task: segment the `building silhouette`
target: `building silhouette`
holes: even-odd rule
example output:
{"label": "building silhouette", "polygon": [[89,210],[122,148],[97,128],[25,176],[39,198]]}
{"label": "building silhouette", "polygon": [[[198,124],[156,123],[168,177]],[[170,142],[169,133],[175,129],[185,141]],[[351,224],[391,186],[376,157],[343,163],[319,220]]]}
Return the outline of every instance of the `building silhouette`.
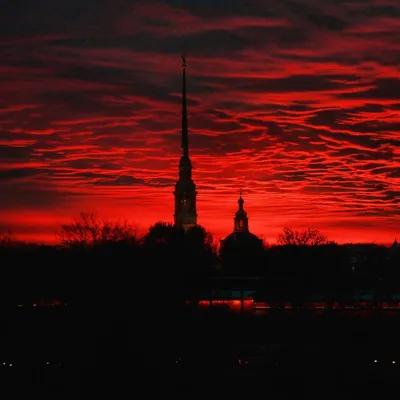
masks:
{"label": "building silhouette", "polygon": [[253,245],[256,247],[262,246],[262,239],[258,238],[257,236],[250,232],[247,213],[244,209],[244,200],[241,193],[238,202],[239,207],[235,214],[234,219],[234,228],[233,232],[224,239],[220,241],[222,251],[224,247],[231,245],[238,245],[242,244],[246,245]]}
{"label": "building silhouette", "polygon": [[[182,55],[182,116],[181,139],[181,155],[179,163],[179,178],[175,185],[174,198],[175,202],[174,211],[174,226],[186,230],[197,225],[197,216],[196,199],[197,195],[196,186],[192,178],[192,164],[189,155],[189,142],[188,131],[187,110],[186,87],[186,59]],[[244,201],[240,192],[240,196],[238,200],[239,208],[234,217],[234,228],[233,232],[221,241],[221,248],[227,244],[242,243],[247,246],[252,244],[256,247],[262,247],[262,240],[249,231],[248,218],[247,214],[243,207]]]}
{"label": "building silhouette", "polygon": [[241,194],[238,200],[239,207],[234,216],[234,230],[224,239],[220,241],[220,257],[222,269],[226,274],[234,276],[257,276],[260,270],[260,266],[263,265],[263,258],[264,254],[263,241],[255,235],[250,232],[247,214],[243,207],[244,201]]}
{"label": "building silhouette", "polygon": [[182,152],[179,164],[179,179],[175,185],[175,189],[174,194],[175,202],[174,223],[176,227],[185,229],[186,230],[197,225],[196,195],[197,196],[196,186],[192,178],[192,165],[189,156],[188,126],[187,119],[186,90],[186,60],[182,55],[182,120],[181,143],[181,148]]}

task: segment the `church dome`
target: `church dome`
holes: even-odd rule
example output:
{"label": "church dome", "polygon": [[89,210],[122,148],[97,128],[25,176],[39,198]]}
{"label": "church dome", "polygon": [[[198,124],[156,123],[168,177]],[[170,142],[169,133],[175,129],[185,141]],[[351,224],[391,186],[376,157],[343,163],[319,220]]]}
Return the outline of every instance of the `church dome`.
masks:
{"label": "church dome", "polygon": [[258,275],[263,258],[264,252],[263,243],[261,239],[249,231],[248,217],[246,212],[243,207],[244,200],[241,195],[238,201],[239,208],[235,214],[234,221],[234,229],[221,243],[220,254],[222,267],[225,273],[235,276],[253,276]]}
{"label": "church dome", "polygon": [[254,234],[248,231],[234,231],[226,237],[223,241],[223,245],[225,246],[234,245],[234,246],[241,245],[247,245],[253,243],[261,243],[261,239],[259,238]]}
{"label": "church dome", "polygon": [[221,241],[221,248],[236,247],[246,247],[251,248],[255,246],[256,247],[262,246],[262,240],[255,235],[249,231],[248,220],[247,212],[243,208],[244,201],[240,193],[240,196],[238,202],[239,207],[235,214],[234,221],[234,229],[232,233],[228,235],[225,239]]}

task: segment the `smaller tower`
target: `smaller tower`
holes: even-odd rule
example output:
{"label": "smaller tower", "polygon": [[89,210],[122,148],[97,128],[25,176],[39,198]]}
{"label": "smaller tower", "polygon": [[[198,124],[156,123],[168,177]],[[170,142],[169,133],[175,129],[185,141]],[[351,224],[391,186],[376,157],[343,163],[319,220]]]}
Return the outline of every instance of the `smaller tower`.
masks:
{"label": "smaller tower", "polygon": [[247,213],[246,212],[243,207],[244,201],[242,197],[242,193],[240,191],[240,196],[238,200],[239,208],[237,212],[235,213],[234,222],[234,232],[249,232],[248,221]]}
{"label": "smaller tower", "polygon": [[246,212],[243,207],[244,202],[241,191],[238,201],[239,208],[236,212],[234,218],[234,230],[224,239],[220,241],[220,249],[221,265],[227,272],[233,276],[257,276],[259,272],[259,268],[263,260],[264,251],[262,239],[253,234],[249,230],[248,217]]}

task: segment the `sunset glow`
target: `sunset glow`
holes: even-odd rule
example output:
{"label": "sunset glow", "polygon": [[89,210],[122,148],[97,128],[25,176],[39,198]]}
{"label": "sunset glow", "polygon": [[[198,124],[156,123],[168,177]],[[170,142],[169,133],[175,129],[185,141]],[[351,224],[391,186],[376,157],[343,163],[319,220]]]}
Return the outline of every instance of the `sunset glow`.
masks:
{"label": "sunset glow", "polygon": [[44,0],[39,8],[32,0],[10,2],[0,15],[2,33],[0,41],[0,229],[11,228],[19,239],[54,243],[59,225],[73,218],[81,211],[95,211],[103,218],[130,220],[143,233],[156,221],[173,221],[173,187],[178,177],[181,119],[181,53],[187,54],[187,84],[190,155],[193,165],[193,177],[198,189],[197,203],[198,221],[218,238],[231,233],[239,194],[242,190],[251,231],[272,243],[283,227],[303,228],[314,227],[338,243],[367,241],[387,244],[400,237],[400,9],[397,0],[345,1],[337,2],[322,0],[237,1],[227,8],[226,1],[210,0],[135,1],[130,3],[118,0]]}

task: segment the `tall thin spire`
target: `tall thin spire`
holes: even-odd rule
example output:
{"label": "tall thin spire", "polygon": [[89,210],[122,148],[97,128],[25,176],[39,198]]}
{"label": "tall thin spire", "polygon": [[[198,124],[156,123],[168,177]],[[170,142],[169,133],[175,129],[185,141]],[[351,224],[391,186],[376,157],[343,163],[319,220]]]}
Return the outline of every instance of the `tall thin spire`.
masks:
{"label": "tall thin spire", "polygon": [[182,156],[185,157],[189,157],[188,133],[187,117],[186,94],[186,60],[184,56],[181,56],[182,60],[182,136],[181,140]]}
{"label": "tall thin spire", "polygon": [[189,156],[188,130],[187,121],[186,92],[186,59],[182,54],[182,121],[181,144],[182,154],[179,161],[179,179],[175,185],[174,198],[175,196],[175,212],[174,214],[175,226],[186,230],[197,225],[196,197],[197,195],[196,186],[192,178],[192,165]]}

